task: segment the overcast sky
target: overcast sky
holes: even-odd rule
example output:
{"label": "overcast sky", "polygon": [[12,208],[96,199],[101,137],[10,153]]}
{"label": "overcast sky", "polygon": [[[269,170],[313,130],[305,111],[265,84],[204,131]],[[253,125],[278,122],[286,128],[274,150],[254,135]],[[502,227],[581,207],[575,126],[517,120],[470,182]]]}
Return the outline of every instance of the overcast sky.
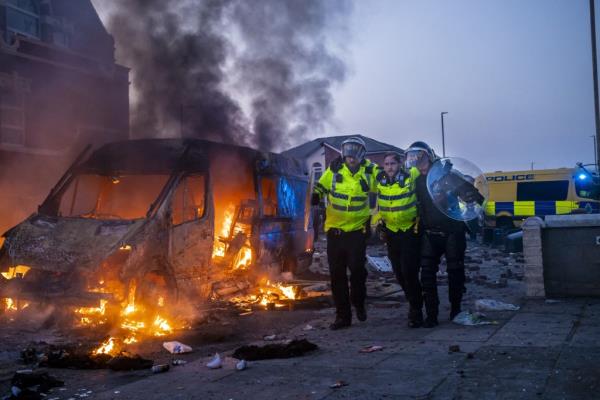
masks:
{"label": "overcast sky", "polygon": [[533,161],[535,168],[570,167],[579,161],[593,163],[594,110],[588,0],[361,0],[356,2],[351,21],[346,55],[351,73],[345,83],[335,90],[336,116],[330,135],[358,133],[404,148],[414,140],[425,140],[442,154],[440,112],[445,110],[446,154],[465,157],[480,166],[484,171],[520,169],[529,169]]}

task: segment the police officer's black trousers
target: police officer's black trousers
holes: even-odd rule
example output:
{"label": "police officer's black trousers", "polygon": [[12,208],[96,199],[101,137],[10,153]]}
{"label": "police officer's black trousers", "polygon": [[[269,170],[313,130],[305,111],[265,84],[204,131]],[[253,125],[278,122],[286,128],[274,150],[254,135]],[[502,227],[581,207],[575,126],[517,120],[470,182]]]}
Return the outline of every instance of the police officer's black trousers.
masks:
{"label": "police officer's black trousers", "polygon": [[407,232],[399,231],[395,233],[388,230],[386,233],[388,255],[392,264],[393,270],[399,283],[403,290],[410,307],[409,312],[409,320],[422,320],[422,315],[423,299],[421,286],[419,280],[419,248],[420,238],[414,231],[412,226]]}
{"label": "police officer's black trousers", "polygon": [[449,301],[453,310],[460,309],[460,305],[465,288],[464,254],[466,249],[466,241],[464,232],[449,233],[433,233],[429,231],[425,231],[421,239],[421,284],[423,291],[424,300],[426,312],[428,317],[437,318],[439,302],[437,287],[437,279],[436,275],[438,271],[441,256],[445,255],[447,264],[447,268],[449,291]]}
{"label": "police officer's black trousers", "polygon": [[[333,229],[330,229],[327,233],[327,252],[331,282],[332,292],[336,308],[337,317],[347,320],[351,320],[351,304],[357,307],[364,307],[366,295],[366,282],[367,272],[365,267],[366,255],[366,237],[363,231],[345,232]],[[350,270],[350,291],[348,285],[347,268]]]}

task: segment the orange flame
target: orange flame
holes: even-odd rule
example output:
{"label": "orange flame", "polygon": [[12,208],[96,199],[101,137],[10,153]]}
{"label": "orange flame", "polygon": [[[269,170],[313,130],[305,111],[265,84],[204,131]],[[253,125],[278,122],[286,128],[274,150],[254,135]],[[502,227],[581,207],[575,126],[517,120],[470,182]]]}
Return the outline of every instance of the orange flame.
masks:
{"label": "orange flame", "polygon": [[243,269],[249,266],[250,263],[252,259],[252,251],[250,247],[246,246],[242,247],[237,255],[235,260],[233,264],[234,265],[233,269]]}
{"label": "orange flame", "polygon": [[226,244],[220,240],[220,237],[225,238],[229,238],[234,215],[235,211],[235,207],[233,204],[229,204],[226,210],[225,209],[222,225],[219,233],[215,235],[214,242],[212,258],[225,256]]}
{"label": "orange flame", "polygon": [[106,354],[113,355],[118,354],[118,350],[115,343],[115,339],[111,337],[108,340],[103,343],[100,347],[93,351],[94,356],[95,355]]}

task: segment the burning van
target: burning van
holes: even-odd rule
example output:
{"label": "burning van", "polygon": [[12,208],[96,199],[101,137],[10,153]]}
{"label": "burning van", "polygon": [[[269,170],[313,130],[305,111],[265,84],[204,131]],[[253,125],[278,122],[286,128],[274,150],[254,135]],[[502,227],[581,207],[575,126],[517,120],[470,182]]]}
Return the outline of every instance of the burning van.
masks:
{"label": "burning van", "polygon": [[312,260],[313,236],[309,205],[309,178],[301,162],[272,153],[266,153],[243,147],[190,139],[144,139],[107,144],[89,155],[89,150],[80,155],[51,191],[36,213],[4,234],[4,243],[0,251],[0,298],[10,299],[13,305],[19,302],[44,302],[99,310],[107,304],[125,304],[122,313],[137,302],[160,307],[186,299],[193,303],[211,299],[219,288],[219,283],[227,280],[240,282],[239,276],[263,276],[297,271],[307,267]]}

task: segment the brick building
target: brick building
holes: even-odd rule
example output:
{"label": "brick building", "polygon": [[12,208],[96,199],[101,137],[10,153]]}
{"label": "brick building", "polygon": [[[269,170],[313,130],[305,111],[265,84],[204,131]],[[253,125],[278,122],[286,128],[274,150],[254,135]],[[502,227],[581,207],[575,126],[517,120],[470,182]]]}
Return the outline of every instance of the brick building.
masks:
{"label": "brick building", "polygon": [[88,143],[96,144],[129,138],[129,70],[115,63],[113,38],[108,34],[90,0],[0,0],[0,229],[11,225],[39,204],[66,164]]}

